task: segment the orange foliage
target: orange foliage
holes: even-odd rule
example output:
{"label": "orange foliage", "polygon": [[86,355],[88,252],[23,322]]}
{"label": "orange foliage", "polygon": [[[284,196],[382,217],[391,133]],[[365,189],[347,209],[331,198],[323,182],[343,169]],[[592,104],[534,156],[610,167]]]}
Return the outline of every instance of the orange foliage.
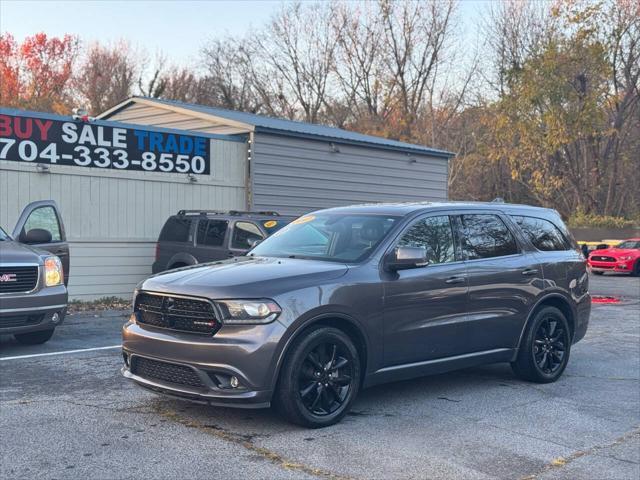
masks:
{"label": "orange foliage", "polygon": [[49,37],[43,32],[25,39],[19,46],[11,34],[0,35],[0,105],[5,106],[61,113],[68,113],[72,100],[69,92],[74,62],[78,53],[78,39],[67,34],[63,38]]}

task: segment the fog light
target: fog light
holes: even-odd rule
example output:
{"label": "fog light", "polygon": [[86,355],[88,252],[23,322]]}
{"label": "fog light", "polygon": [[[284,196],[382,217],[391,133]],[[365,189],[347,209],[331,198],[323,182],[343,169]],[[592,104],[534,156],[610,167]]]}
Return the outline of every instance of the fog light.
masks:
{"label": "fog light", "polygon": [[237,388],[239,385],[239,381],[237,377],[236,376],[232,376],[230,379],[230,386],[233,388]]}
{"label": "fog light", "polygon": [[52,323],[56,324],[59,323],[60,319],[60,317],[58,313],[56,312],[52,315],[51,319]]}

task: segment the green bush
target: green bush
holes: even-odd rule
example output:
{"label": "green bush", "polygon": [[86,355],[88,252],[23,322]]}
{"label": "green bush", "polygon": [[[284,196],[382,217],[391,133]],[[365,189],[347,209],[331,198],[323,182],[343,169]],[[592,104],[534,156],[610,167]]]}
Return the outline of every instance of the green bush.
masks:
{"label": "green bush", "polygon": [[573,228],[585,227],[596,228],[612,228],[621,229],[638,227],[640,224],[640,220],[636,219],[631,219],[623,217],[610,216],[593,214],[587,214],[579,212],[569,218],[568,225]]}

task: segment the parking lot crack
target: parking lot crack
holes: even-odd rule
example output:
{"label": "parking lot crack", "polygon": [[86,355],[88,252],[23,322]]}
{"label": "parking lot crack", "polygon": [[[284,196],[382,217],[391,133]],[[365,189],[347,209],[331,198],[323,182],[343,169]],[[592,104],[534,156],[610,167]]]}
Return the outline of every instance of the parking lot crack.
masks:
{"label": "parking lot crack", "polygon": [[590,455],[601,457],[606,457],[629,463],[638,464],[636,462],[620,459],[614,456],[602,454],[602,450],[614,447],[622,444],[636,437],[640,437],[640,427],[639,427],[617,438],[611,443],[600,445],[596,445],[584,450],[579,450],[566,457],[559,457],[554,459],[549,463],[542,467],[538,472],[522,477],[521,480],[534,480],[547,472],[561,469],[580,458]]}
{"label": "parking lot crack", "polygon": [[354,477],[348,477],[293,461],[269,449],[256,445],[253,440],[261,435],[253,434],[246,434],[233,432],[216,425],[199,423],[182,417],[174,411],[165,409],[157,404],[150,407],[155,413],[167,419],[180,424],[188,428],[193,428],[214,436],[220,439],[239,446],[245,449],[258,457],[268,461],[284,469],[296,471],[309,475],[325,479],[336,480],[354,480]]}

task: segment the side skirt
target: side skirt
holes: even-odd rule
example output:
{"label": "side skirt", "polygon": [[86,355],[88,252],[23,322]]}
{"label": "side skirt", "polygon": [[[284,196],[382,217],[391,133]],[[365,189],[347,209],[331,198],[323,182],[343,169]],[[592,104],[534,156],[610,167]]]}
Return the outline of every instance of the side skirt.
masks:
{"label": "side skirt", "polygon": [[365,388],[378,384],[415,378],[422,376],[438,374],[479,365],[502,362],[511,362],[517,353],[517,349],[503,348],[466,354],[407,364],[396,365],[380,369],[372,373],[366,377],[363,386]]}

